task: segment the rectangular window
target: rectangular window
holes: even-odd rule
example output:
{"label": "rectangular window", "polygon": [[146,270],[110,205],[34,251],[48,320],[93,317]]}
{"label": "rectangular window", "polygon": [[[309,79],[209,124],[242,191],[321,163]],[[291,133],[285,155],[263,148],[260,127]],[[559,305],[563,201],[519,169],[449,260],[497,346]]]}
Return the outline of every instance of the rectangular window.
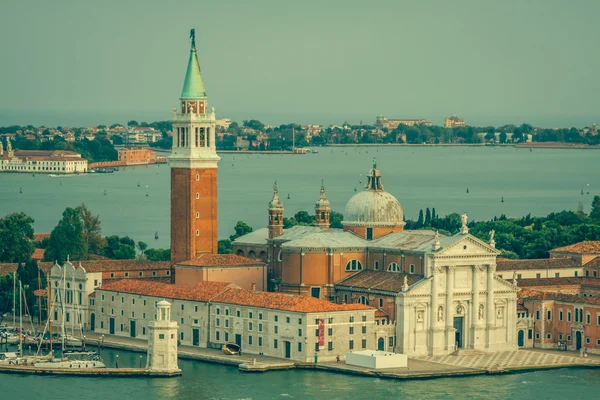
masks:
{"label": "rectangular window", "polygon": [[540,318],[540,310],[536,310],[536,319],[539,320]]}
{"label": "rectangular window", "polygon": [[120,310],[121,317],[122,316],[124,316],[124,310]]}
{"label": "rectangular window", "polygon": [[590,342],[590,337],[586,337],[586,344],[589,344]]}
{"label": "rectangular window", "polygon": [[575,271],[574,274],[575,277],[578,277],[578,271]]}
{"label": "rectangular window", "polygon": [[219,341],[220,339],[220,332],[218,331],[215,332],[215,337],[216,341]]}
{"label": "rectangular window", "polygon": [[571,311],[567,311],[567,321],[570,322],[571,322]]}
{"label": "rectangular window", "polygon": [[278,326],[274,326],[274,333],[277,334],[278,332]]}
{"label": "rectangular window", "polygon": [[259,313],[259,320],[262,320],[263,318],[263,314],[261,313]]}
{"label": "rectangular window", "polygon": [[315,343],[315,351],[317,351],[317,353],[320,349],[319,348],[319,343],[317,343],[319,342]]}
{"label": "rectangular window", "polygon": [[588,277],[589,277],[589,270],[586,270],[585,272],[585,276]]}
{"label": "rectangular window", "polygon": [[319,335],[319,331],[317,328],[315,331],[315,336],[318,337]]}
{"label": "rectangular window", "polygon": [[362,315],[362,321],[365,322],[366,322],[367,318],[367,316],[366,315]]}
{"label": "rectangular window", "polygon": [[216,325],[217,327],[220,326],[220,319],[218,318],[216,318]]}
{"label": "rectangular window", "polygon": [[354,322],[354,316],[350,316],[349,318],[349,322],[352,323]]}
{"label": "rectangular window", "polygon": [[228,332],[224,332],[224,336],[225,342],[228,342],[229,340],[229,334]]}
{"label": "rectangular window", "polygon": [[123,332],[124,330],[124,325],[122,324],[120,324],[120,331]]}
{"label": "rectangular window", "polygon": [[333,334],[333,328],[328,328],[328,336],[332,336]]}
{"label": "rectangular window", "polygon": [[394,345],[394,336],[390,336],[389,339],[389,347],[393,347]]}
{"label": "rectangular window", "polygon": [[547,310],[547,320],[551,320],[551,314],[552,316],[551,310]]}
{"label": "rectangular window", "polygon": [[415,266],[414,264],[410,264],[410,273],[414,273],[415,271]]}
{"label": "rectangular window", "polygon": [[184,322],[184,318],[181,318],[181,323],[183,326]]}
{"label": "rectangular window", "polygon": [[297,343],[298,352],[302,352],[302,343],[300,342]]}
{"label": "rectangular window", "polygon": [[302,329],[298,329],[298,336],[302,336]]}
{"label": "rectangular window", "polygon": [[180,340],[183,341],[184,339],[184,332],[180,332]]}
{"label": "rectangular window", "polygon": [[350,326],[349,329],[349,334],[352,334],[350,335],[354,334],[354,327]]}
{"label": "rectangular window", "polygon": [[321,289],[320,287],[312,287],[311,290],[311,297],[315,298],[320,299]]}
{"label": "rectangular window", "polygon": [[353,350],[354,348],[354,340],[349,340],[349,350]]}
{"label": "rectangular window", "polygon": [[229,314],[229,309],[226,308],[225,311],[225,315],[228,316]]}
{"label": "rectangular window", "polygon": [[537,279],[540,279],[541,278],[541,274],[539,273],[537,273],[536,276]]}
{"label": "rectangular window", "polygon": [[101,296],[101,300],[104,301],[105,299],[105,297],[103,293]]}
{"label": "rectangular window", "polygon": [[225,322],[225,327],[228,328],[229,326],[229,319],[226,319]]}
{"label": "rectangular window", "polygon": [[259,332],[262,332],[263,330],[263,324],[261,323],[259,323],[258,328]]}
{"label": "rectangular window", "polygon": [[142,327],[142,335],[146,335],[146,327]]}
{"label": "rectangular window", "polygon": [[333,324],[333,317],[329,317],[331,318],[328,318],[328,322],[329,324]]}
{"label": "rectangular window", "polygon": [[240,310],[236,310],[236,315],[237,317],[241,317],[241,311]]}
{"label": "rectangular window", "polygon": [[559,320],[562,321],[563,319],[563,311],[561,310],[559,310]]}
{"label": "rectangular window", "polygon": [[146,306],[146,300],[143,300],[143,305]]}
{"label": "rectangular window", "polygon": [[536,339],[539,339],[540,337],[540,336],[539,332],[536,332]]}
{"label": "rectangular window", "polygon": [[286,323],[290,324],[289,323],[291,322],[291,318],[290,317],[286,317]]}
{"label": "rectangular window", "polygon": [[198,306],[194,306],[194,312],[196,312],[197,314],[198,310]]}
{"label": "rectangular window", "polygon": [[329,351],[333,350],[333,342],[331,341],[329,342],[328,343],[328,349]]}
{"label": "rectangular window", "polygon": [[261,347],[262,347],[263,343],[263,338],[259,336],[258,341],[258,346]]}
{"label": "rectangular window", "polygon": [[591,316],[589,312],[587,313],[586,314],[586,322],[587,324],[591,324]]}
{"label": "rectangular window", "polygon": [[251,332],[253,328],[253,326],[252,322],[249,322],[248,327]]}
{"label": "rectangular window", "polygon": [[278,347],[278,340],[276,339],[274,339],[274,348],[277,349]]}
{"label": "rectangular window", "polygon": [[135,318],[134,312],[132,310],[131,315],[132,316],[130,317]]}
{"label": "rectangular window", "polygon": [[384,302],[383,298],[380,298],[379,301],[379,308],[383,308]]}
{"label": "rectangular window", "polygon": [[278,315],[274,315],[274,321],[277,322],[278,322]]}
{"label": "rectangular window", "polygon": [[248,318],[253,318],[253,313],[251,312],[248,313]]}
{"label": "rectangular window", "polygon": [[362,328],[362,333],[365,334],[367,333],[367,327],[363,325]]}
{"label": "rectangular window", "polygon": [[517,279],[520,280],[522,279],[522,274],[517,274]]}
{"label": "rectangular window", "polygon": [[366,339],[362,339],[362,348],[365,349],[366,349],[367,345],[367,341]]}
{"label": "rectangular window", "polygon": [[373,228],[369,227],[366,230],[366,239],[368,240],[372,240],[373,238]]}
{"label": "rectangular window", "polygon": [[165,335],[163,334],[159,334],[159,340],[164,340],[165,339]]}
{"label": "rectangular window", "polygon": [[253,344],[253,338],[250,334],[250,336],[248,336],[248,344],[251,345]]}
{"label": "rectangular window", "polygon": [[103,329],[104,327],[104,323],[102,320],[100,323],[100,328]]}
{"label": "rectangular window", "polygon": [[597,325],[600,326],[600,314],[598,314],[597,317]]}
{"label": "rectangular window", "polygon": [[132,298],[132,305],[135,305],[135,298]]}
{"label": "rectangular window", "polygon": [[298,318],[298,324],[301,325],[302,323],[302,318]]}
{"label": "rectangular window", "polygon": [[559,334],[558,337],[559,340],[563,340],[563,334]]}
{"label": "rectangular window", "polygon": [[559,278],[560,277],[560,273],[555,273],[555,278]]}

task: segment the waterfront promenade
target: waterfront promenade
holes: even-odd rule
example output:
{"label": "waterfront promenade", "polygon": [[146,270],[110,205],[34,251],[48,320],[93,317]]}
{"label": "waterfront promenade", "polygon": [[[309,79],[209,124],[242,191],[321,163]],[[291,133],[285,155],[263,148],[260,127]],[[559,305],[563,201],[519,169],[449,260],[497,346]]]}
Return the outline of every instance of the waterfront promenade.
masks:
{"label": "waterfront promenade", "polygon": [[[180,358],[233,366],[244,372],[261,372],[294,368],[392,379],[430,379],[442,377],[459,377],[479,375],[511,373],[562,368],[600,368],[600,356],[589,355],[587,358],[579,357],[579,353],[536,349],[527,349],[505,352],[489,353],[464,351],[456,355],[409,358],[407,368],[394,368],[377,370],[347,365],[343,362],[300,363],[276,358],[244,353],[240,356],[227,356],[218,349],[212,349],[189,346],[180,346],[178,353]],[[111,336],[104,336],[102,342],[104,347],[140,352],[147,352],[146,340]],[[102,335],[87,331],[86,340],[89,349],[99,345]]]}

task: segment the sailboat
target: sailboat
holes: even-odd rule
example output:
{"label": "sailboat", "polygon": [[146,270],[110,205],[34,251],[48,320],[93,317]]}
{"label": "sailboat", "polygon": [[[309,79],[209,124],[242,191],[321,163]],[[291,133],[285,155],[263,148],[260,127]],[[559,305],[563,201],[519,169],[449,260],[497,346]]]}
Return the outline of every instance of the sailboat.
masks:
{"label": "sailboat", "polygon": [[145,196],[148,197],[149,197],[148,189],[148,185],[146,185],[146,191]]}

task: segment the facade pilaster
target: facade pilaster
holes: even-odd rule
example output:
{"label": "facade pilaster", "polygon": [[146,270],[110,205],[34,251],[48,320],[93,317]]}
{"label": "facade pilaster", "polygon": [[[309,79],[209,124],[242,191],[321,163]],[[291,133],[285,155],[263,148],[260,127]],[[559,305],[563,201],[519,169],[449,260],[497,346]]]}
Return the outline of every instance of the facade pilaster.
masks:
{"label": "facade pilaster", "polygon": [[454,314],[453,309],[453,300],[454,280],[455,266],[447,266],[446,287],[446,338],[447,336],[446,345],[446,350],[453,351],[455,344],[455,339],[453,323],[453,318]]}
{"label": "facade pilaster", "polygon": [[486,348],[491,349],[495,349],[495,316],[494,293],[494,281],[495,265],[487,265],[487,287],[486,304],[487,308],[486,313]]}

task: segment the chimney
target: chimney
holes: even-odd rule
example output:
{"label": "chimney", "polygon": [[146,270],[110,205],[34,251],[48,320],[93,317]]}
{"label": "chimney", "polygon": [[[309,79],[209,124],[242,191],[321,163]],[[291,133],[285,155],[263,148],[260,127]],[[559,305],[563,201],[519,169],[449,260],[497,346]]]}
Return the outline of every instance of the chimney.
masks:
{"label": "chimney", "polygon": [[254,282],[251,283],[251,288],[252,292],[256,292],[256,283]]}

